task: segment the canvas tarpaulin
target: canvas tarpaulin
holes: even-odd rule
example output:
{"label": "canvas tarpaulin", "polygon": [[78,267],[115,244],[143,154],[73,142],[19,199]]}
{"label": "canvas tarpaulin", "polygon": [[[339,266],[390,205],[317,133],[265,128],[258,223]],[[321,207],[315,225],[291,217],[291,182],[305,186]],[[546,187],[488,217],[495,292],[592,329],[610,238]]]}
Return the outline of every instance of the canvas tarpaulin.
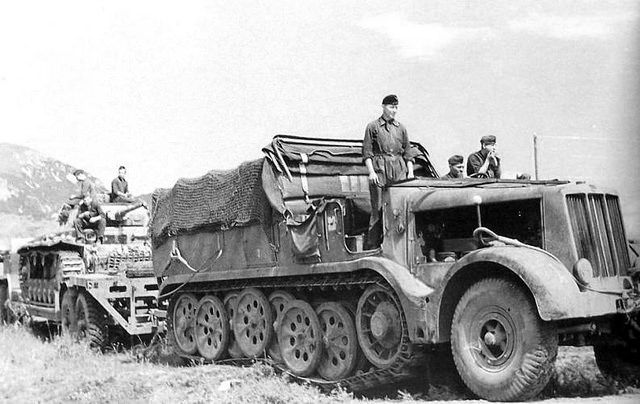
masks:
{"label": "canvas tarpaulin", "polygon": [[270,224],[271,212],[269,204],[262,187],[262,175],[263,159],[243,163],[235,169],[223,171],[211,171],[201,177],[179,179],[171,189],[157,189],[152,196],[152,220],[150,227],[155,246],[164,242],[169,235],[180,234],[202,229],[213,231],[256,223]]}

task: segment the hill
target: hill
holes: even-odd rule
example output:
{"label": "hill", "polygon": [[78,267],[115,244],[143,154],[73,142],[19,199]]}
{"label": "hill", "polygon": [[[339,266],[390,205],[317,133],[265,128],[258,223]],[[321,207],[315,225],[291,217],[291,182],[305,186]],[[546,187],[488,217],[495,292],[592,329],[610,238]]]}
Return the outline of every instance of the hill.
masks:
{"label": "hill", "polygon": [[[77,191],[77,184],[72,174],[76,168],[59,160],[46,156],[35,150],[26,147],[8,143],[0,143],[0,240],[9,238],[22,237],[32,237],[56,228],[56,218],[59,208],[69,196]],[[95,177],[88,175],[89,179],[93,181],[100,190],[105,190],[104,185]]]}

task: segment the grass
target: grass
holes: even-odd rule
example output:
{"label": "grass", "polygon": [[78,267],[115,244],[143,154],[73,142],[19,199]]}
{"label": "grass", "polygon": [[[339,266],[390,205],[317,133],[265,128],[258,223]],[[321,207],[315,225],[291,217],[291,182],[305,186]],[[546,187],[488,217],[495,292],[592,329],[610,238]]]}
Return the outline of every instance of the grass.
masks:
{"label": "grass", "polygon": [[[203,402],[228,403],[299,403],[380,402],[379,397],[359,398],[342,390],[325,395],[316,387],[291,382],[286,376],[276,374],[271,367],[261,364],[244,367],[220,365],[175,367],[163,364],[140,361],[130,352],[101,354],[90,349],[85,345],[60,337],[37,337],[26,328],[9,326],[0,328],[0,374],[2,378],[0,385],[0,402],[49,402],[53,403],[82,402],[120,403],[143,402],[157,403],[172,402],[198,403]],[[638,386],[620,386],[605,379],[598,371],[590,348],[561,348],[556,365],[556,374],[542,398],[557,397],[584,397],[617,394],[640,394]],[[395,401],[409,402],[415,400],[459,400],[470,399],[466,393],[438,386],[425,390],[423,383],[419,388],[387,392]]]}
{"label": "grass", "polygon": [[25,403],[34,402],[142,402],[161,403],[167,402],[266,403],[324,403],[349,401],[352,397],[343,391],[327,396],[314,387],[291,383],[283,377],[276,375],[270,367],[258,364],[250,367],[215,366],[176,367],[137,361],[130,353],[101,354],[93,351],[86,346],[64,338],[55,338],[50,342],[44,342],[22,328],[2,327],[0,331],[0,372],[3,380],[0,384],[0,401]]}

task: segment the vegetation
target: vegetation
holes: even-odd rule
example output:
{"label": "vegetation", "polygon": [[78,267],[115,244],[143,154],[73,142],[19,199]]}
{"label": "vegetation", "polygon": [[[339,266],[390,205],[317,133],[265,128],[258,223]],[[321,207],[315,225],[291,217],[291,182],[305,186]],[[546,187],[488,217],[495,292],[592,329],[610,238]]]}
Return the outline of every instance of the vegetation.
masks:
{"label": "vegetation", "polygon": [[[312,386],[291,382],[287,376],[278,374],[269,366],[260,363],[247,367],[222,365],[170,367],[171,355],[161,355],[162,360],[141,361],[130,351],[103,354],[93,351],[86,345],[44,332],[44,336],[37,337],[27,329],[19,326],[0,327],[0,371],[3,379],[0,385],[0,402],[159,402],[270,403],[292,403],[381,402],[373,398],[357,398],[351,394],[340,390],[327,394]],[[640,391],[636,386],[621,386],[605,379],[597,370],[591,348],[561,348],[552,382],[542,396],[551,397],[597,396],[626,393],[637,399]],[[418,400],[453,400],[470,398],[466,393],[437,386],[424,393],[424,383],[404,386],[401,391],[391,390],[383,393],[403,402]]]}

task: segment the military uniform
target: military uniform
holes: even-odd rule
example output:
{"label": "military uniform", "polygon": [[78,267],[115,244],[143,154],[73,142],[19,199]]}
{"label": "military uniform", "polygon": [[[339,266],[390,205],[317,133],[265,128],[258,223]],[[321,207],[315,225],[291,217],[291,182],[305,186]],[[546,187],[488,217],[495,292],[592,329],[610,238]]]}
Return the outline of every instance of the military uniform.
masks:
{"label": "military uniform", "polygon": [[124,197],[118,194],[121,193],[128,194],[129,192],[128,187],[128,183],[124,177],[117,176],[112,182],[111,185],[110,202],[119,202],[132,203],[137,201],[134,198]]}
{"label": "military uniform", "polygon": [[440,177],[440,179],[446,180],[455,179],[460,179],[464,177],[460,176],[456,176],[450,172],[447,173],[447,174]]}
{"label": "military uniform", "polygon": [[[375,171],[382,186],[388,185],[406,179],[407,175],[406,161],[413,161],[414,157],[408,137],[406,128],[396,120],[388,121],[381,117],[367,124],[363,144],[363,161],[371,159]],[[382,203],[382,189],[371,182],[369,185],[371,201],[371,212],[367,242],[368,248],[374,248],[381,243],[382,235],[381,213]]]}
{"label": "military uniform", "polygon": [[76,206],[87,196],[95,194],[95,186],[90,180],[86,179],[78,182],[79,190],[79,194],[71,196],[68,201],[67,204],[72,207]]}
{"label": "military uniform", "polygon": [[[486,149],[483,149],[470,155],[467,160],[467,175],[470,176],[479,172],[487,157]],[[496,166],[492,161],[489,165],[486,173],[489,178],[501,178],[500,158],[496,157],[498,163]]]}
{"label": "military uniform", "polygon": [[[106,226],[106,216],[102,208],[96,201],[92,201],[88,206],[84,203],[80,204],[78,211],[78,215],[74,223],[75,228],[78,236],[82,235],[84,229],[94,229],[99,240],[103,237]],[[100,220],[91,223],[90,219],[99,216]]]}

